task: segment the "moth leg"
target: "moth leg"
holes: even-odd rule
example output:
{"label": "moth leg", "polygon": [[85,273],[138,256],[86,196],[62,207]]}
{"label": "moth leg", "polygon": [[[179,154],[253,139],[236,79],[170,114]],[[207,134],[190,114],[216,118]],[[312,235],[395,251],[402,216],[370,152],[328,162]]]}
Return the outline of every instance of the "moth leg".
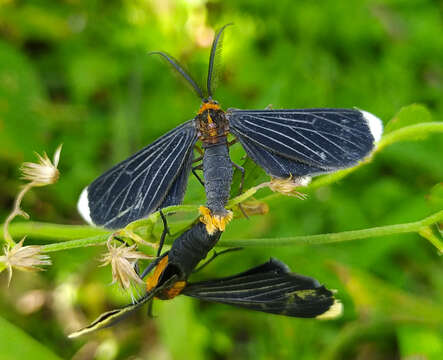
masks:
{"label": "moth leg", "polygon": [[238,169],[241,173],[241,178],[239,190],[239,195],[243,193],[243,188],[245,177],[245,169],[239,165],[233,162],[231,162],[234,167]]}
{"label": "moth leg", "polygon": [[[162,249],[165,241],[166,235],[169,234],[170,236],[170,231],[168,226],[166,217],[162,211],[163,210],[159,210],[160,215],[164,226],[161,237],[159,243],[159,245],[157,253],[157,258],[150,263],[144,270],[140,277],[141,278],[143,279],[159,262],[167,253],[160,255]],[[136,261],[135,266],[137,266],[136,272],[139,274],[137,262]]]}
{"label": "moth leg", "polygon": [[228,142],[227,146],[228,144],[228,148],[229,147],[233,145],[238,142],[238,139],[236,138],[235,137],[232,141]]}
{"label": "moth leg", "polygon": [[163,247],[166,236],[167,234],[171,235],[170,234],[169,228],[167,224],[167,220],[162,210],[159,210],[159,211],[163,224],[164,227],[162,233],[159,243],[159,247],[157,253],[157,257],[159,257],[161,253],[161,251]]}
{"label": "moth leg", "polygon": [[[125,245],[126,246],[130,246],[127,242],[118,235],[113,235],[112,234],[112,239],[115,240],[116,240]],[[115,233],[117,234],[119,232]]]}
{"label": "moth leg", "polygon": [[198,165],[192,168],[191,170],[193,174],[201,184],[204,188],[204,182],[201,178],[196,172],[196,170],[203,170],[203,167],[201,163],[200,165]]}
{"label": "moth leg", "polygon": [[265,110],[272,110],[273,109],[273,105],[272,104],[268,104],[265,108]]}
{"label": "moth leg", "polygon": [[140,276],[140,268],[138,263],[138,259],[137,259],[134,264],[133,266],[135,273],[136,271],[137,276],[141,277]]}
{"label": "moth leg", "polygon": [[196,273],[203,269],[205,267],[210,263],[217,257],[220,255],[230,252],[241,250],[244,249],[241,247],[237,247],[233,248],[229,248],[219,252],[218,253],[215,249],[213,253],[213,254],[210,259],[209,259],[206,261],[200,266],[195,269],[194,269],[192,273]]}
{"label": "moth leg", "polygon": [[168,226],[166,217],[160,208],[159,213],[160,214],[163,224],[163,229],[161,237],[159,243],[159,245],[157,253],[157,258],[149,264],[143,272],[140,278],[144,278],[158,263],[167,253],[160,255],[165,241],[166,235],[169,234],[170,236],[170,231]]}
{"label": "moth leg", "polygon": [[201,155],[202,158],[204,153],[204,152],[201,148],[200,146],[196,145],[194,145],[194,149]]}
{"label": "moth leg", "polygon": [[158,264],[168,253],[167,251],[166,253],[165,253],[158,257],[149,264],[144,270],[140,277],[142,279],[154,269]]}
{"label": "moth leg", "polygon": [[[232,165],[236,168],[241,172],[241,179],[239,189],[239,195],[243,193],[243,188],[245,176],[245,169],[239,165],[233,162],[232,161]],[[246,219],[250,218],[249,217],[246,212],[243,208],[241,204],[238,204],[238,206],[240,210]]]}
{"label": "moth leg", "polygon": [[192,163],[195,163],[200,161],[203,160],[203,156],[200,156],[192,160]]}
{"label": "moth leg", "polygon": [[155,317],[153,313],[153,299],[148,302],[148,309],[147,314],[149,318],[153,318]]}

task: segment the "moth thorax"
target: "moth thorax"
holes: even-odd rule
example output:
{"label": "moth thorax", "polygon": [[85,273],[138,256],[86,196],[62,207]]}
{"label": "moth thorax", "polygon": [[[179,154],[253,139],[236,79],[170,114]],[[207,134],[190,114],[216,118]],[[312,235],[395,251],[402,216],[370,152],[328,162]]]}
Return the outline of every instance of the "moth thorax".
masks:
{"label": "moth thorax", "polygon": [[229,124],[226,118],[225,113],[222,109],[218,108],[207,108],[197,116],[199,132],[199,137],[201,141],[211,143],[217,143],[220,137],[224,137],[228,134],[229,130]]}

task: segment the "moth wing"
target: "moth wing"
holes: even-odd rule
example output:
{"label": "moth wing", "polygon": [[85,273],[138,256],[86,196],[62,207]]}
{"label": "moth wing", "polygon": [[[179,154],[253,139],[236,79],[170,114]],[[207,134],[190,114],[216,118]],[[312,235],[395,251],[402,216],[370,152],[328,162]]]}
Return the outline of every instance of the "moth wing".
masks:
{"label": "moth wing", "polygon": [[102,314],[95,320],[89,325],[79,330],[72,333],[67,337],[74,338],[88,334],[98,330],[106,328],[111,326],[122,320],[140,307],[147,302],[152,299],[155,294],[150,292],[138,301],[133,304],[130,304],[119,309],[115,309]]}
{"label": "moth wing", "polygon": [[237,275],[225,278],[188,284],[182,292],[182,294],[208,301],[222,303],[258,311],[294,317],[301,317],[308,318],[324,316],[331,311],[330,316],[339,315],[341,311],[340,303],[334,299],[332,292],[321,285],[315,279],[290,272],[286,265],[272,258],[270,261],[257,267]]}
{"label": "moth wing", "polygon": [[131,222],[144,217],[157,210],[160,206],[175,205],[182,201],[187,182],[193,155],[192,149],[197,139],[197,132],[193,119],[172,130],[151,144],[115,166],[99,177],[83,190],[78,203],[79,212],[88,223],[112,229],[124,227]]}
{"label": "moth wing", "polygon": [[115,309],[102,314],[95,320],[89,325],[79,330],[72,333],[67,337],[74,338],[88,334],[114,325],[128,316],[143,305],[154,298],[156,294],[157,294],[165,288],[171,285],[176,281],[177,281],[177,277],[174,275],[164,283],[160,286],[153,289],[142,297],[133,303],[125,306],[119,309]]}
{"label": "moth wing", "polygon": [[249,142],[273,154],[327,171],[331,171],[356,165],[358,161],[366,157],[373,149],[376,142],[380,139],[382,131],[382,124],[380,119],[369,113],[355,109],[296,109],[294,110],[228,110],[227,115],[230,125],[230,130],[233,134],[242,138],[243,142]]}
{"label": "moth wing", "polygon": [[327,170],[295,160],[284,157],[276,153],[274,153],[265,148],[258,145],[244,136],[237,133],[237,138],[242,145],[248,156],[258,165],[264,169],[266,173],[275,178],[287,178],[297,176],[297,177],[306,176],[313,176],[323,174],[331,171],[332,170]]}

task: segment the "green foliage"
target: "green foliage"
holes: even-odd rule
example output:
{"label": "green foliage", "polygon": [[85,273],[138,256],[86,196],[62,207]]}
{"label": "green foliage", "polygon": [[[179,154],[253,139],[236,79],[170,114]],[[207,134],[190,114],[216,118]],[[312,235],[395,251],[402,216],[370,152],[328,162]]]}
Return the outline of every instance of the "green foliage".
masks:
{"label": "green foliage", "polygon": [[[198,1],[56,2],[43,0],[26,2],[6,1],[0,5],[0,217],[5,218],[20,184],[17,169],[22,161],[33,161],[33,151],[52,153],[59,143],[64,143],[60,164],[61,178],[55,186],[31,190],[22,206],[37,223],[14,222],[10,230],[16,240],[28,234],[27,243],[45,244],[54,264],[48,271],[34,274],[15,272],[11,287],[0,295],[1,323],[1,359],[52,358],[47,347],[62,358],[126,359],[131,357],[150,358],[308,359],[397,358],[421,354],[432,360],[443,358],[441,307],[443,303],[443,272],[435,246],[441,246],[441,224],[417,222],[442,210],[443,100],[442,96],[443,28],[438,4],[429,0],[419,2],[369,1],[346,2],[328,1]],[[107,233],[86,227],[56,226],[52,223],[83,225],[74,205],[82,188],[107,168],[196,114],[200,101],[157,60],[146,55],[148,51],[165,50],[184,62],[198,80],[205,74],[212,28],[232,21],[236,24],[226,31],[220,84],[215,93],[223,108],[249,108],[352,107],[368,110],[383,119],[387,130],[373,157],[361,166],[315,179],[306,191],[309,196],[305,201],[277,195],[265,188],[246,194],[269,204],[269,214],[233,221],[223,236],[225,244],[264,238],[271,247],[254,240],[247,249],[216,260],[199,275],[202,279],[233,274],[274,256],[288,263],[294,271],[316,277],[330,288],[336,288],[346,310],[342,320],[321,322],[261,314],[179,298],[168,303],[154,303],[155,319],[147,319],[145,310],[110,329],[84,339],[68,341],[65,335],[100,313],[128,302],[129,298],[111,285],[110,269],[97,267],[102,247],[83,247],[106,242]],[[174,216],[173,233],[179,232],[195,219],[197,206],[205,201],[202,186],[191,176],[184,207]],[[261,169],[246,159],[245,190],[266,180]],[[155,219],[140,224],[140,234],[156,241],[161,228]],[[342,242],[354,229],[365,232],[364,240]],[[237,163],[242,163],[243,150],[236,144],[230,152]],[[231,195],[237,195],[241,175],[236,171]],[[311,246],[305,239],[320,234],[321,244]],[[324,241],[329,233],[337,233],[339,243]],[[293,239],[290,246],[278,247],[278,239]],[[401,225],[412,225],[413,229],[405,234]],[[1,286],[6,286],[7,277],[0,273]],[[381,234],[373,231],[378,227],[391,232]],[[37,340],[32,341],[20,328]]]}
{"label": "green foliage", "polygon": [[0,317],[0,345],[2,350],[0,353],[0,359],[5,360],[17,359],[54,360],[61,359],[47,348],[36,341],[22,330],[4,319]]}
{"label": "green foliage", "polygon": [[413,104],[402,108],[389,122],[385,127],[384,132],[386,134],[404,127],[420,123],[431,122],[432,120],[432,116],[428,109],[424,106],[419,104]]}

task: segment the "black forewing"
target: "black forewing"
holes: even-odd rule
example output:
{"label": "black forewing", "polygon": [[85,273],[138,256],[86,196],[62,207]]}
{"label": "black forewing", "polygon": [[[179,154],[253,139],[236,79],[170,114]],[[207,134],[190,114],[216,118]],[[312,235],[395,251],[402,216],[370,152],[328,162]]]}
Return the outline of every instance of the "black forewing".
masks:
{"label": "black forewing", "polygon": [[188,284],[182,292],[182,294],[208,301],[223,303],[258,311],[296,317],[316,317],[328,311],[335,301],[332,292],[319,284],[315,279],[289,272],[287,267],[278,261],[272,259],[269,262],[243,273],[231,277]]}
{"label": "black forewing", "polygon": [[277,178],[288,178],[294,176],[317,175],[329,172],[332,170],[327,170],[281,156],[262,147],[240,134],[236,134],[237,138],[242,145],[249,157],[257,164],[264,169],[267,174]]}
{"label": "black forewing", "polygon": [[90,216],[94,224],[110,228],[120,228],[135,220],[145,217],[152,212],[158,209],[164,201],[169,205],[177,204],[182,200],[188,176],[185,172],[189,170],[189,164],[192,160],[192,149],[197,139],[197,133],[193,119],[172,130],[151,144],[112,168],[93,182],[87,189]]}
{"label": "black forewing", "polygon": [[123,307],[119,309],[115,309],[102,314],[95,320],[89,325],[77,331],[70,334],[69,337],[74,338],[91,333],[92,332],[106,328],[111,326],[122,320],[143,305],[154,297],[155,293],[151,292],[146,295],[136,302]]}
{"label": "black forewing", "polygon": [[177,276],[174,275],[160,286],[153,289],[142,297],[133,303],[125,306],[119,309],[115,309],[102,314],[95,320],[89,325],[69,335],[70,338],[75,338],[99,330],[112,326],[126,317],[132,313],[146,303],[151,300],[160,292],[177,281]]}
{"label": "black forewing", "polygon": [[185,193],[193,161],[192,150],[190,150],[190,155],[186,157],[185,161],[182,167],[175,180],[162,203],[159,207],[161,209],[168,206],[175,205],[182,203]]}
{"label": "black forewing", "polygon": [[358,161],[368,155],[374,146],[374,139],[363,115],[359,110],[347,109],[297,109],[295,110],[230,110],[226,113],[230,123],[230,130],[234,135],[241,136],[244,142],[249,140],[259,147],[286,158],[310,165],[318,168],[331,170],[343,168],[355,165]]}

